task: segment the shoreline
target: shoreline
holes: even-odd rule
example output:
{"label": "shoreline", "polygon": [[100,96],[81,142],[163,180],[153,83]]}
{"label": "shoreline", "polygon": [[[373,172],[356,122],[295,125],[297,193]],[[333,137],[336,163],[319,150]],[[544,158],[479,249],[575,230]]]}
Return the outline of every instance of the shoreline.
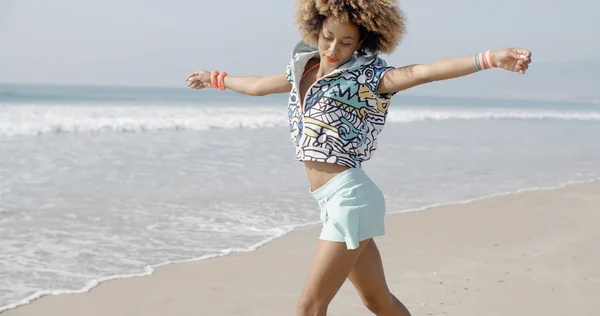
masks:
{"label": "shoreline", "polygon": [[[94,292],[97,287],[110,283],[115,283],[110,281],[116,281],[132,279],[138,279],[141,277],[151,277],[161,272],[159,271],[165,267],[174,266],[185,264],[213,261],[217,259],[233,256],[243,255],[246,253],[255,253],[268,246],[283,239],[287,236],[317,229],[319,222],[313,222],[297,225],[292,225],[280,228],[281,232],[277,235],[266,239],[256,244],[244,249],[227,249],[215,254],[207,255],[196,258],[192,258],[183,260],[171,261],[145,266],[143,272],[124,275],[118,275],[105,277],[97,280],[89,280],[84,287],[78,290],[40,291],[19,302],[3,306],[0,306],[0,314],[3,315],[12,311],[17,311],[40,301],[62,296],[83,295]],[[582,181],[571,181],[556,186],[524,188],[508,192],[495,193],[461,201],[434,204],[412,209],[402,210],[389,212],[388,215],[394,215],[387,218],[397,217],[401,214],[429,212],[438,213],[438,208],[447,208],[458,207],[492,199],[518,196],[523,194],[558,191],[579,186],[594,185],[600,186],[600,179],[593,179]]]}
{"label": "shoreline", "polygon": [[[600,103],[600,98],[596,96],[581,98],[576,95],[568,95],[549,97],[545,94],[541,93],[523,97],[524,93],[507,97],[501,91],[491,95],[482,95],[474,96],[470,94],[434,93],[417,93],[413,92],[405,94],[407,97],[427,100],[436,99],[463,99],[479,101],[494,100],[498,100],[508,102],[546,102],[563,104],[566,103],[589,104],[596,104]],[[189,88],[184,86],[158,85],[126,85],[122,84],[118,85],[110,84],[83,84],[76,82],[52,84],[54,83],[34,82],[11,82],[6,81],[0,82],[0,86],[22,88],[36,87],[47,88],[90,89],[95,89],[99,90],[110,89],[137,90],[145,91],[148,90],[153,90],[171,92],[189,92]],[[277,100],[287,98],[279,95],[265,97],[268,99]],[[221,95],[222,93],[214,91],[203,91],[204,94],[208,93]],[[197,100],[200,98],[194,96],[193,98]]]}

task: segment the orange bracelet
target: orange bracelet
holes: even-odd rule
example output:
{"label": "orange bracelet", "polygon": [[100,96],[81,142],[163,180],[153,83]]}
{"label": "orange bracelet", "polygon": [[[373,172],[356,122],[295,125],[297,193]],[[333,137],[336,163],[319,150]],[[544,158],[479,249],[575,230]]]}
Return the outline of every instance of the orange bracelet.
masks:
{"label": "orange bracelet", "polygon": [[489,67],[489,68],[493,68],[497,67],[493,65],[491,59],[490,55],[490,51],[489,50],[484,53],[485,57],[485,61],[486,60]]}
{"label": "orange bracelet", "polygon": [[218,79],[218,88],[222,91],[226,90],[226,87],[224,85],[224,77],[228,75],[226,72],[223,72],[219,74]]}
{"label": "orange bracelet", "polygon": [[213,88],[217,88],[218,86],[217,80],[217,76],[219,76],[219,72],[217,70],[213,70],[211,73],[211,84]]}

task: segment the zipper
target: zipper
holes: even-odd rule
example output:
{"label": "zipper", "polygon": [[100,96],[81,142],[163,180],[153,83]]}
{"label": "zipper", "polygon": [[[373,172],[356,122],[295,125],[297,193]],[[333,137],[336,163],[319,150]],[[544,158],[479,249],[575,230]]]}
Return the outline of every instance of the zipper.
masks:
{"label": "zipper", "polygon": [[[360,68],[360,64],[359,66],[352,67],[341,69],[337,69],[326,75],[316,80],[307,90],[304,96],[300,101],[301,110],[304,115],[305,107],[306,97],[310,91],[311,91],[315,84],[324,79],[330,76],[350,70],[356,68]],[[291,51],[291,68],[292,74],[298,95],[300,96],[300,82],[295,78],[296,73],[295,64],[295,56],[294,51],[299,44],[303,42],[301,39],[293,47]]]}
{"label": "zipper", "polygon": [[[306,92],[304,98],[301,99],[301,103],[300,103],[302,112],[304,115],[305,110],[305,106],[306,98],[308,94],[314,86],[315,84],[324,79],[335,74],[338,74],[348,69],[336,69],[330,73],[318,79],[314,82],[309,87]],[[299,86],[299,82],[298,85],[298,94],[300,91]]]}

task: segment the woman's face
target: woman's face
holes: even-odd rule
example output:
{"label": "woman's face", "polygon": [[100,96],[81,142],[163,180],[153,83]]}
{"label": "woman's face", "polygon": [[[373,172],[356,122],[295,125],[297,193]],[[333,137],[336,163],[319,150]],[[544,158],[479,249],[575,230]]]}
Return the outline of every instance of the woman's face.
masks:
{"label": "woman's face", "polygon": [[324,63],[333,68],[337,68],[347,62],[352,56],[354,52],[358,49],[361,42],[359,27],[351,22],[341,22],[331,18],[326,18],[323,23],[323,26],[319,35],[318,44],[318,49],[321,59],[321,63]]}

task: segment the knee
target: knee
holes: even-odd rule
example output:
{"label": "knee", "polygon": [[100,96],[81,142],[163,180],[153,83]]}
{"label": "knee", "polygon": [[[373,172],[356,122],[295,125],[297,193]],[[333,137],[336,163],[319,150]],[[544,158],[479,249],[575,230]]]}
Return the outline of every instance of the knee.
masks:
{"label": "knee", "polygon": [[379,315],[384,314],[392,308],[393,303],[391,294],[383,295],[366,295],[362,297],[362,301],[366,308],[374,314]]}
{"label": "knee", "polygon": [[326,315],[328,303],[315,297],[306,295],[303,295],[298,299],[296,311],[297,316],[315,316]]}

